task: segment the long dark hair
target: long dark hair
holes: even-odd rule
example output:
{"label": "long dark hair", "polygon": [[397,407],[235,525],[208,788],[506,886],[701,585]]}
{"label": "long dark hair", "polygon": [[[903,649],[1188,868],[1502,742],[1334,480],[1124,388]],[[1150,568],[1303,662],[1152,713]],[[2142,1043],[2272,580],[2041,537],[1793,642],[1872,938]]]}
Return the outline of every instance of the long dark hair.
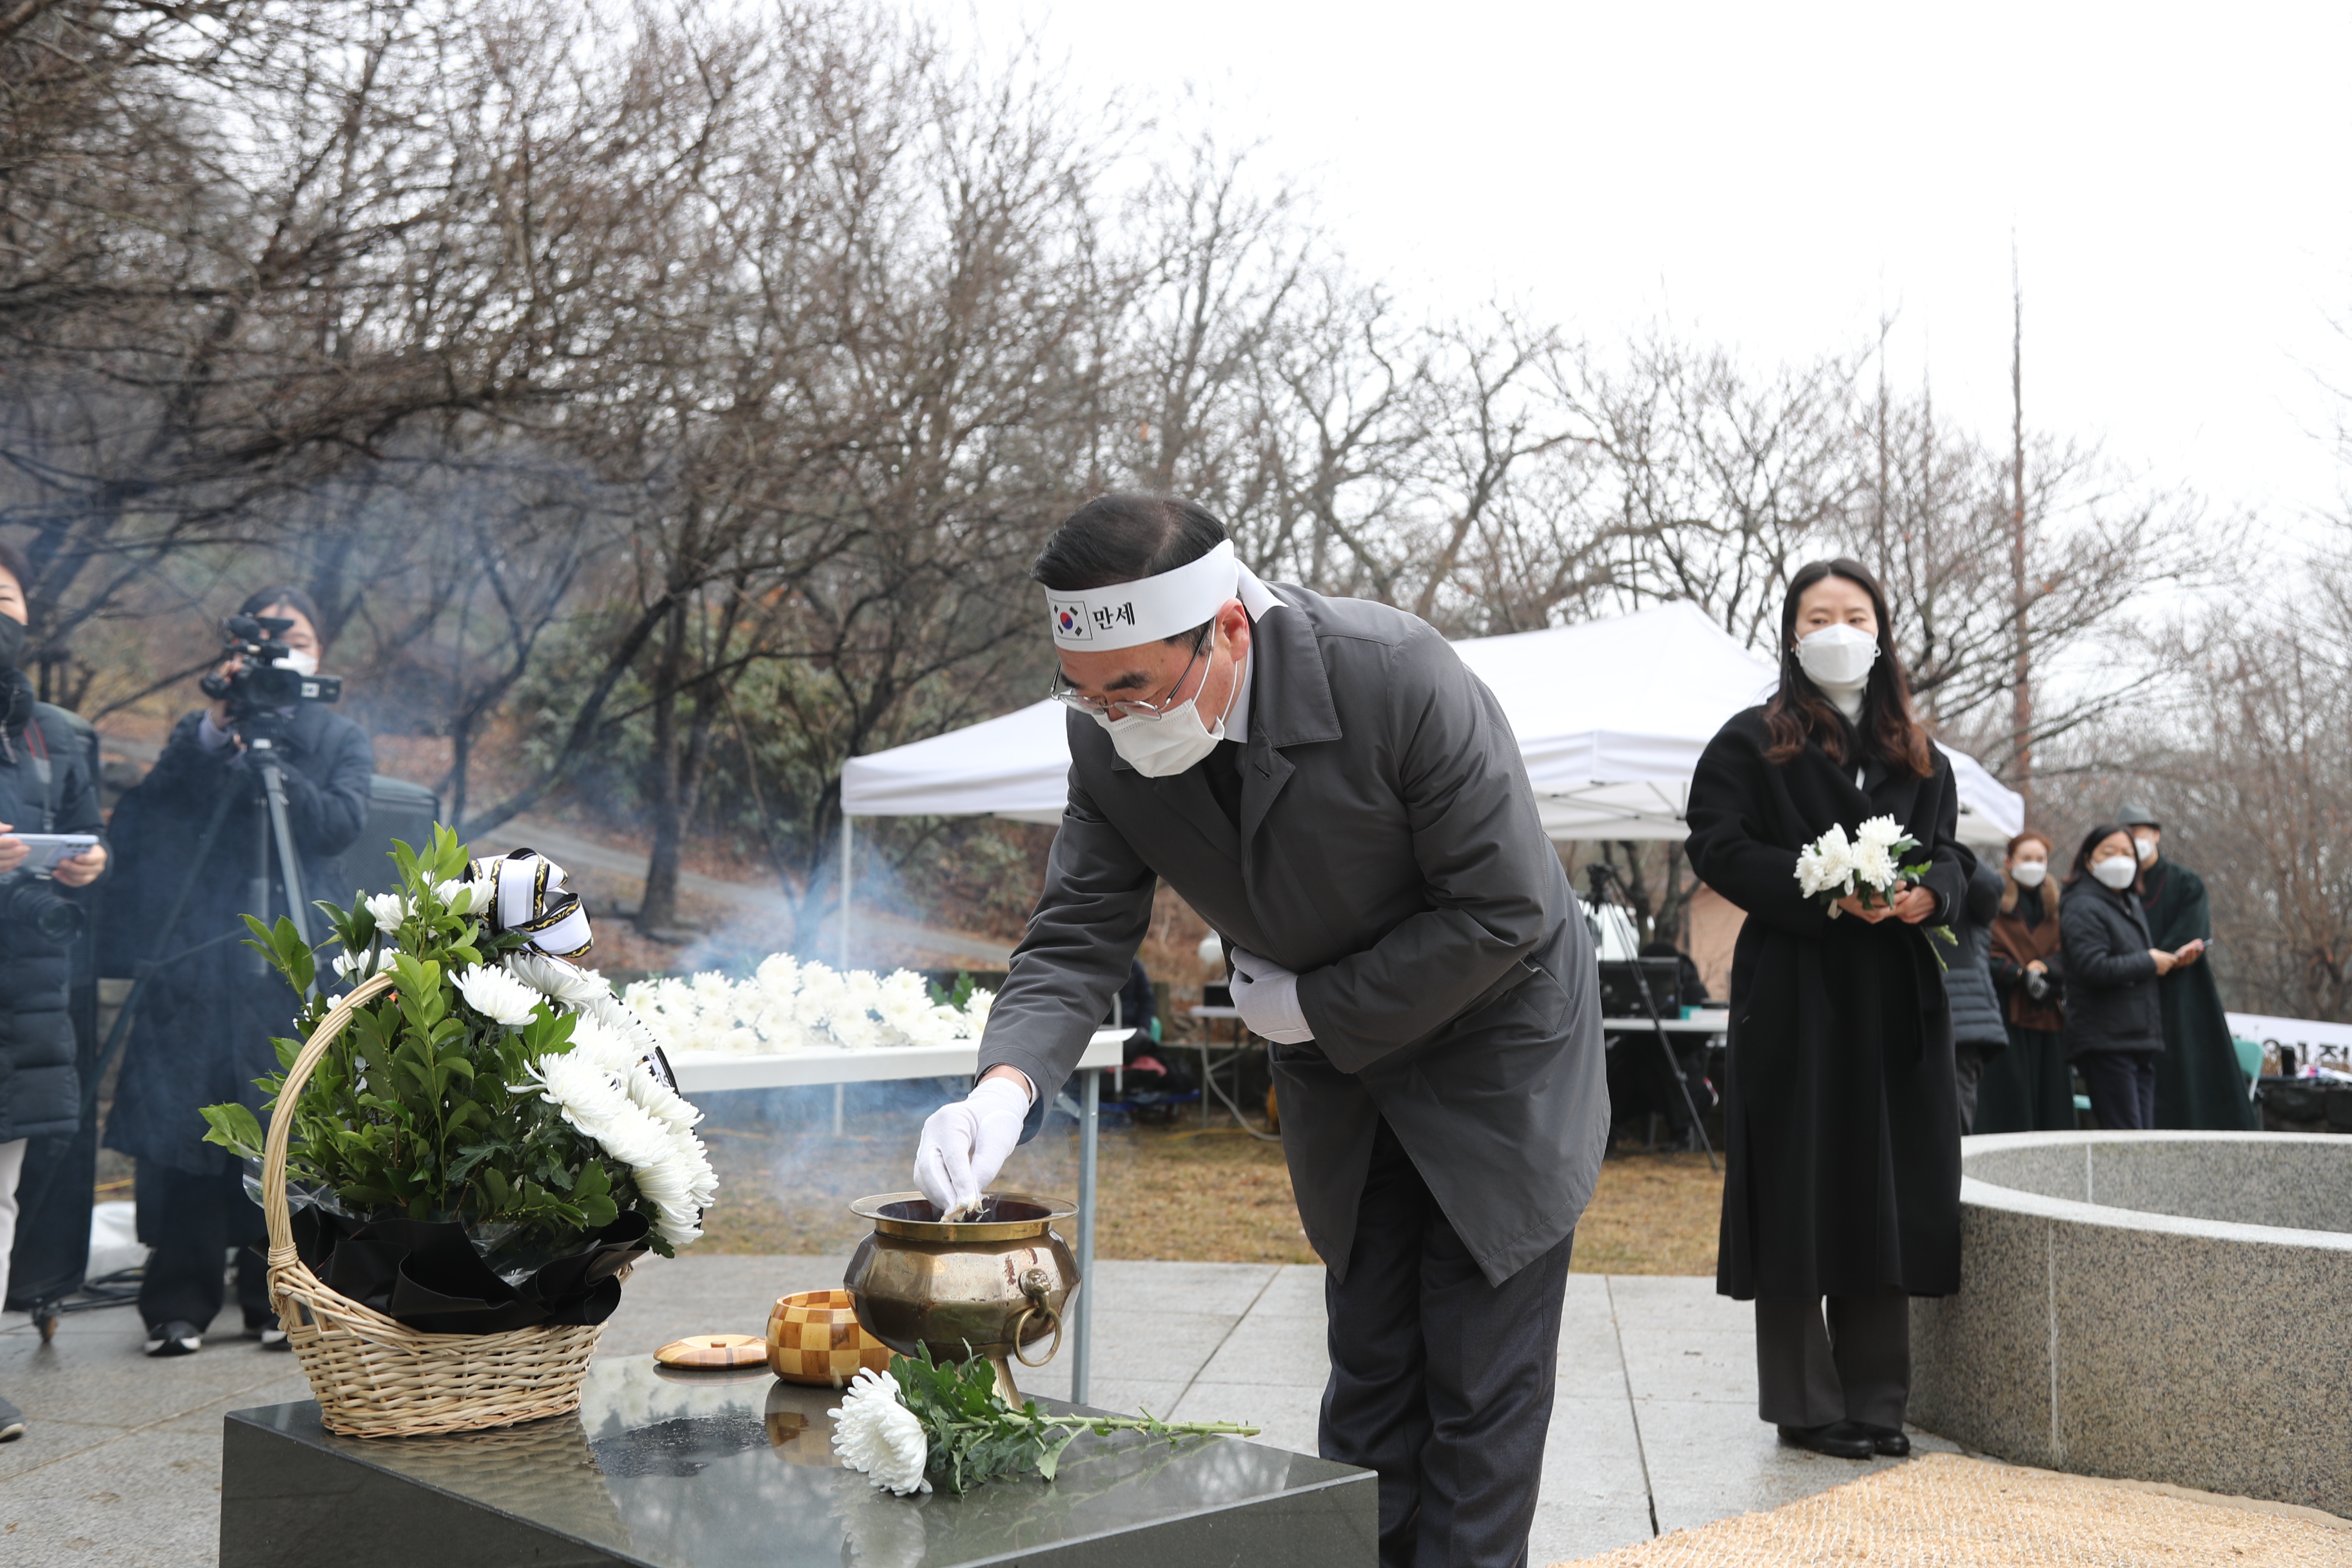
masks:
{"label": "long dark hair", "polygon": [[1796,653],[1796,623],[1801,600],[1807,589],[1833,575],[1862,586],[1872,601],[1879,653],[1868,677],[1858,730],[1864,743],[1892,768],[1916,778],[1929,777],[1934,765],[1930,742],[1914,715],[1907,680],[1895,643],[1885,594],[1875,577],[1857,561],[1843,558],[1811,563],[1799,569],[1789,583],[1780,620],[1780,682],[1763,712],[1770,742],[1764,756],[1775,765],[1784,765],[1801,754],[1809,740],[1818,743],[1834,763],[1847,762],[1843,717],[1804,673]]}
{"label": "long dark hair", "polygon": [[2087,875],[2091,862],[2091,855],[2097,846],[2107,838],[2120,834],[2129,840],[2131,837],[2128,829],[2119,823],[2105,822],[2092,826],[2082,840],[2074,856],[2071,871],[2065,881],[2070,888]]}

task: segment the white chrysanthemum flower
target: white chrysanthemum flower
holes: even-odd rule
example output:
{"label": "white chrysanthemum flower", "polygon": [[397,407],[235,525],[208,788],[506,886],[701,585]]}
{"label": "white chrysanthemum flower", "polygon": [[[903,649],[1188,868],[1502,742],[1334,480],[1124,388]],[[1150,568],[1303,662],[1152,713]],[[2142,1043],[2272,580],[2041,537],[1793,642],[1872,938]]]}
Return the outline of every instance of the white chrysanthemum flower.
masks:
{"label": "white chrysanthemum flower", "polygon": [[860,1370],[845,1393],[842,1405],[828,1412],[835,1423],[832,1442],[845,1466],[865,1474],[872,1485],[902,1497],[932,1490],[924,1475],[929,1448],[919,1419],[903,1405],[896,1381],[867,1367]]}
{"label": "white chrysanthemum flower", "polygon": [[982,1033],[996,994],[992,990],[974,989],[968,1000],[963,1010],[967,1026],[966,1037],[977,1037]]}
{"label": "white chrysanthemum flower", "polygon": [[686,1131],[699,1115],[638,1063],[615,1070],[575,1051],[540,1057],[529,1070],[529,1083],[517,1089],[535,1086],[568,1123],[627,1168],[644,1199],[656,1209],[655,1227],[672,1247],[684,1247],[700,1238],[699,1216],[715,1200],[717,1179],[703,1144]]}
{"label": "white chrysanthemum flower", "polygon": [[1906,837],[1905,829],[1891,815],[1883,815],[1862,821],[1856,834],[1856,842],[1864,845],[1875,845],[1885,848],[1890,847]]}
{"label": "white chrysanthemum flower", "polygon": [[472,910],[478,894],[474,885],[454,879],[437,882],[434,888],[435,895],[449,913],[464,914]]}
{"label": "white chrysanthemum flower", "polygon": [[1851,891],[1854,870],[1854,847],[1848,842],[1842,826],[1834,826],[1799,853],[1796,873],[1802,892],[1809,897],[1825,893],[1841,894]]}
{"label": "white chrysanthemum flower", "polygon": [[454,984],[472,1010],[502,1025],[519,1026],[530,1022],[541,994],[500,968],[476,963],[455,975]]}
{"label": "white chrysanthemum flower", "polygon": [[639,1055],[643,1056],[667,1042],[658,1037],[646,1018],[636,1010],[611,994],[608,990],[589,997],[580,1005],[580,1011],[635,1047]]}
{"label": "white chrysanthemum flower", "polygon": [[538,991],[571,1009],[584,1008],[592,1000],[611,995],[611,983],[602,974],[525,947],[508,955],[503,962],[509,972]]}
{"label": "white chrysanthemum flower", "polygon": [[391,973],[394,968],[395,950],[386,947],[374,952],[341,952],[332,960],[331,966],[336,974],[346,981],[355,984],[382,973]]}
{"label": "white chrysanthemum flower", "polygon": [[388,931],[398,926],[407,912],[407,905],[402,894],[395,891],[368,895],[362,901],[379,929]]}
{"label": "white chrysanthemum flower", "polygon": [[1854,878],[1861,885],[1882,892],[1891,888],[1899,879],[1895,858],[1886,845],[1874,842],[1864,842],[1853,847],[1852,860]]}
{"label": "white chrysanthemum flower", "polygon": [[572,1055],[592,1061],[609,1071],[625,1072],[635,1068],[644,1056],[634,1042],[608,1026],[593,1016],[583,1013],[572,1017]]}

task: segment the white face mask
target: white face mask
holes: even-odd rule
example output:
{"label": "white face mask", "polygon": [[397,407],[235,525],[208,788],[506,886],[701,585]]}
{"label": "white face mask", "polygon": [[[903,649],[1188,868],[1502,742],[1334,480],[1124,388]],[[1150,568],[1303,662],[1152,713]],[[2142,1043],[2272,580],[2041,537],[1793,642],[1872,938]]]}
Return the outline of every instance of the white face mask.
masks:
{"label": "white face mask", "polygon": [[2135,838],[2136,852],[2140,862],[2145,863],[2152,862],[2158,856],[2158,843],[2151,839]]}
{"label": "white face mask", "polygon": [[2092,874],[2096,880],[2110,889],[2120,891],[2133,883],[2138,873],[2138,866],[2135,858],[2118,855],[2095,862],[2091,868]]}
{"label": "white face mask", "polygon": [[[1197,695],[1158,717],[1137,715],[1113,721],[1099,713],[1089,715],[1110,735],[1116,752],[1144,777],[1155,778],[1181,773],[1206,758],[1224,737],[1225,723],[1234,698],[1229,696],[1226,714],[1221,716],[1213,731],[1199,717]],[[1238,695],[1240,682],[1236,676],[1234,694]]]}
{"label": "white face mask", "polygon": [[319,664],[316,655],[306,649],[289,649],[288,655],[275,661],[276,668],[288,668],[306,676],[317,674]]}
{"label": "white face mask", "polygon": [[2012,879],[2020,885],[2026,888],[2039,887],[2043,881],[2047,873],[2047,867],[2045,862],[2021,861],[2013,864],[2011,868]]}
{"label": "white face mask", "polygon": [[1853,689],[1865,681],[1880,651],[1874,636],[1843,624],[1826,626],[1801,638],[1796,647],[1801,668],[1814,683],[1824,688]]}

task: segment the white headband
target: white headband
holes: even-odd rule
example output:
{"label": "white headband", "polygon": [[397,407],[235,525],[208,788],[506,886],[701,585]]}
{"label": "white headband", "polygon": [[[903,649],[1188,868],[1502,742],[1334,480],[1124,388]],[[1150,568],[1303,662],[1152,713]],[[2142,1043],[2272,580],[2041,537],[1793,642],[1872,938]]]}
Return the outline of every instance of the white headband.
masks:
{"label": "white headband", "polygon": [[1053,639],[1061,649],[1108,650],[1136,646],[1176,636],[1209,622],[1226,601],[1235,597],[1244,574],[1229,540],[1194,561],[1154,576],[1089,590],[1045,592]]}

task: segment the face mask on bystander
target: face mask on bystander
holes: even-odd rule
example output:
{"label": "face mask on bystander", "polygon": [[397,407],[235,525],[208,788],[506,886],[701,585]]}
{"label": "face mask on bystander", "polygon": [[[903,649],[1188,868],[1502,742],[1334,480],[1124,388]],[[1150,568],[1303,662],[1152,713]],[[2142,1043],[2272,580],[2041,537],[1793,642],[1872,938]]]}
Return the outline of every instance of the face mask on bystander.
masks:
{"label": "face mask on bystander", "polygon": [[2093,863],[2091,869],[2093,877],[2105,887],[2119,891],[2130,886],[2138,875],[2138,866],[2136,858],[2118,854]]}

